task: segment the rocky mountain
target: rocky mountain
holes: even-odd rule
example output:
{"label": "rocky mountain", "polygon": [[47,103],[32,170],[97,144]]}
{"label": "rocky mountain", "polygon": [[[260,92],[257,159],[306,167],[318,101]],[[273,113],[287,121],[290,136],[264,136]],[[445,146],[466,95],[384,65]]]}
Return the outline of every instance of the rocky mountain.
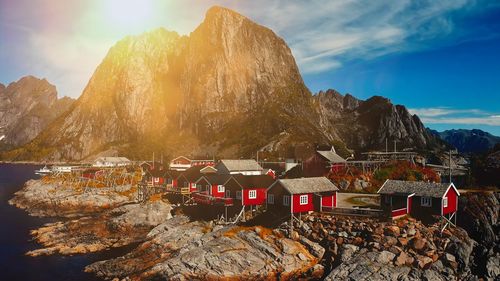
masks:
{"label": "rocky mountain", "polygon": [[313,149],[315,145],[342,142],[355,149],[381,149],[386,138],[399,140],[398,147],[433,148],[437,142],[424,128],[418,117],[410,115],[404,107],[392,105],[388,99],[374,97],[366,101],[359,100],[350,95],[343,96],[331,90],[313,96],[304,84],[293,56],[285,42],[272,31],[229,9],[214,7],[209,9],[203,22],[187,37],[161,28],[141,35],[126,37],[113,46],[94,73],[83,93],[69,113],[56,121],[30,144],[2,156],[11,159],[33,158],[51,160],[81,160],[100,153],[125,155],[134,158],[142,158],[154,151],[169,156],[184,154],[216,154],[220,157],[248,157],[263,149],[281,156],[296,152],[298,146]]}
{"label": "rocky mountain", "polygon": [[232,155],[250,153],[284,133],[291,141],[313,138],[326,141],[317,125],[312,120],[316,119],[310,94],[304,84],[290,50],[283,40],[270,30],[253,22],[239,14],[224,8],[214,7],[209,9],[202,24],[188,36],[181,36],[174,32],[159,29],[137,36],[129,36],[112,47],[103,61],[98,67],[72,110],[64,119],[60,119],[28,146],[17,152],[19,157],[38,151],[40,147],[47,148],[42,156],[51,159],[81,159],[98,152],[107,150],[125,154],[145,147],[168,154],[191,153],[196,148],[203,152],[217,152],[222,155]]}
{"label": "rocky mountain", "polygon": [[455,147],[462,153],[482,153],[487,151],[493,148],[495,144],[500,143],[500,137],[491,134],[478,129],[466,130],[468,129],[460,129],[456,130],[455,129],[451,130],[447,130],[442,132],[438,132],[438,136]]}
{"label": "rocky mountain", "polygon": [[6,87],[0,84],[0,135],[5,135],[3,142],[11,146],[17,146],[25,144],[34,138],[54,120],[69,108],[73,101],[72,99],[65,97],[58,100],[56,88],[45,79],[41,79],[31,76],[26,76],[15,82],[11,83]]}
{"label": "rocky mountain", "polygon": [[378,149],[381,150],[385,148],[385,142],[387,138],[389,147],[392,151],[393,145],[393,140],[397,140],[397,148],[401,149],[406,148],[410,148],[432,150],[444,147],[444,143],[440,139],[428,132],[418,117],[418,116],[410,114],[406,107],[392,104],[389,99],[379,96],[374,96],[366,100],[360,100],[349,94],[343,95],[332,89],[325,91],[321,91],[314,96],[319,112],[321,126],[324,128],[330,138],[337,139],[341,139],[347,146],[356,150]]}

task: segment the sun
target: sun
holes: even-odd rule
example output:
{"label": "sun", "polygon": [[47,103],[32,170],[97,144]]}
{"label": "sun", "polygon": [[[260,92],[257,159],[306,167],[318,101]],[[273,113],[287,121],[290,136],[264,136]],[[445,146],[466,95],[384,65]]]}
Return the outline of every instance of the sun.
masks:
{"label": "sun", "polygon": [[147,26],[153,19],[155,15],[155,7],[158,0],[106,0],[104,3],[104,16],[107,23],[114,26],[119,26],[123,28],[133,28],[133,29]]}

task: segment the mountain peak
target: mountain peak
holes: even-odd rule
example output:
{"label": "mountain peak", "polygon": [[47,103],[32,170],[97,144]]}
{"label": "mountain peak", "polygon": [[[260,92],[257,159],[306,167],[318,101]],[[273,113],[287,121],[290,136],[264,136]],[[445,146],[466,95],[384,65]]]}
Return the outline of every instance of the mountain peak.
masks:
{"label": "mountain peak", "polygon": [[217,18],[222,18],[222,17],[226,18],[230,17],[235,18],[247,18],[233,10],[220,6],[215,5],[217,6],[213,6],[207,10],[206,15],[206,19]]}

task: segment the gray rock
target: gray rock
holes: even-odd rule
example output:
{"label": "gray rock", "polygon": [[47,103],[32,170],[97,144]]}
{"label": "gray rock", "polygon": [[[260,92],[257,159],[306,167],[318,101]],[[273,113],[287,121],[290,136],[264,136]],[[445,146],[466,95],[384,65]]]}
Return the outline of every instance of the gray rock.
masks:
{"label": "gray rock", "polygon": [[388,251],[381,251],[378,256],[376,261],[379,263],[385,264],[390,263],[393,261],[396,255],[395,254]]}

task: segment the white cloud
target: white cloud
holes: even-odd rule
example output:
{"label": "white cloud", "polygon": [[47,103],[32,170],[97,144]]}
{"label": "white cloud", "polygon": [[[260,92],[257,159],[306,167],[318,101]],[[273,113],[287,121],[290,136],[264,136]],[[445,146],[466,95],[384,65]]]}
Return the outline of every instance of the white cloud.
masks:
{"label": "white cloud", "polygon": [[415,114],[419,117],[424,124],[452,124],[473,125],[477,125],[500,126],[500,115],[491,113],[477,109],[454,109],[446,107],[439,107],[435,108],[427,108],[409,109],[410,113]]}
{"label": "white cloud", "polygon": [[434,108],[427,108],[409,109],[410,113],[413,114],[417,114],[418,116],[425,117],[434,117],[450,115],[455,114],[479,114],[484,115],[488,114],[481,110],[477,109],[454,109],[446,107],[438,107]]}

